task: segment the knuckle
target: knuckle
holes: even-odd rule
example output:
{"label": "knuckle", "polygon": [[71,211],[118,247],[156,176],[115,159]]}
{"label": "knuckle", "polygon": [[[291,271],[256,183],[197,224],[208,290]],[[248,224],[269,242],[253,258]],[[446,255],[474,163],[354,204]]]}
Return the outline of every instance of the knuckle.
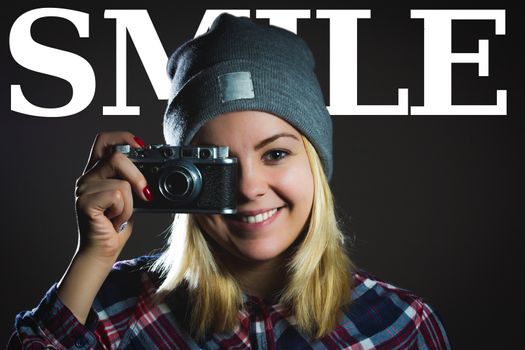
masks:
{"label": "knuckle", "polygon": [[75,196],[77,197],[81,195],[85,190],[86,185],[86,181],[84,176],[80,176],[75,182]]}
{"label": "knuckle", "polygon": [[100,131],[102,132],[98,132],[95,136],[95,140],[99,142],[105,138],[108,133],[105,131]]}
{"label": "knuckle", "polygon": [[122,131],[122,135],[125,137],[129,138],[133,138],[135,135],[133,133],[126,131]]}
{"label": "knuckle", "polygon": [[83,185],[85,182],[85,177],[86,176],[82,175],[78,177],[75,182],[75,186],[78,186],[76,187]]}
{"label": "knuckle", "polygon": [[114,189],[110,191],[110,197],[113,203],[123,202],[123,197],[122,192],[118,189]]}
{"label": "knuckle", "polygon": [[80,186],[76,186],[75,193],[75,197],[77,198],[81,196],[84,192],[84,188],[81,184]]}

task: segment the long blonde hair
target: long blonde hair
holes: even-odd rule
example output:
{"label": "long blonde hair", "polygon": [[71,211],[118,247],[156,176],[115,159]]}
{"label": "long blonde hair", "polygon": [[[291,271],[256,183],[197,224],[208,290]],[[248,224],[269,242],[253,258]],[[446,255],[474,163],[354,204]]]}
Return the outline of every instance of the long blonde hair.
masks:
{"label": "long blonde hair", "polygon": [[[303,135],[303,141],[309,161],[314,181],[314,197],[308,227],[292,256],[288,265],[288,282],[281,293],[279,302],[290,307],[298,329],[305,334],[313,338],[321,338],[336,327],[342,315],[342,307],[349,304],[351,300],[353,265],[346,252],[344,244],[344,237],[337,223],[332,194],[320,160],[315,149]],[[190,332],[196,337],[201,338],[210,331],[218,333],[233,331],[239,324],[238,313],[242,306],[242,291],[235,279],[220,261],[216,259],[194,217],[187,214],[177,214],[172,226],[167,248],[155,262],[150,269],[161,274],[164,279],[157,292],[162,298],[183,285],[189,294],[192,308],[189,323]]]}

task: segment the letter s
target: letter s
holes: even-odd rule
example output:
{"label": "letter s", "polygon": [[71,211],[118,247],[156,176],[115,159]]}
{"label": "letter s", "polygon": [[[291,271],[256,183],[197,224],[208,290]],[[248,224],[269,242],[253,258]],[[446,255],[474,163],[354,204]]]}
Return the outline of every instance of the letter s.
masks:
{"label": "letter s", "polygon": [[37,20],[44,17],[57,17],[66,19],[74,24],[80,37],[89,37],[89,14],[82,12],[67,9],[55,8],[40,8],[23,13],[14,23],[10,32],[9,42],[11,54],[17,63],[30,70],[61,78],[70,83],[73,91],[71,100],[66,105],[55,108],[46,108],[33,105],[24,96],[20,85],[11,85],[11,110],[28,115],[43,117],[62,117],[72,115],[85,109],[91,102],[95,94],[96,82],[94,71],[89,63],[82,57],[66,51],[53,48],[35,42],[31,36],[31,26]]}

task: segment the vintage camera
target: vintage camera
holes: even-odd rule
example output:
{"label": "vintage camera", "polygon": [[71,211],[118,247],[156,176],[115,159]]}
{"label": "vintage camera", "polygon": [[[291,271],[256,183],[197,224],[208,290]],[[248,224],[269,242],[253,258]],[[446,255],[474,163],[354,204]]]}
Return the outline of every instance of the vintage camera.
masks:
{"label": "vintage camera", "polygon": [[190,146],[175,146],[160,144],[158,145],[150,145],[145,148],[134,148],[128,145],[119,145],[113,146],[113,151],[121,152],[129,158],[145,176],[153,196],[153,201],[147,202],[137,197],[134,192],[134,211],[159,212],[201,213],[231,214],[236,212],[237,176],[237,158],[229,157],[229,149],[225,146],[212,147]]}

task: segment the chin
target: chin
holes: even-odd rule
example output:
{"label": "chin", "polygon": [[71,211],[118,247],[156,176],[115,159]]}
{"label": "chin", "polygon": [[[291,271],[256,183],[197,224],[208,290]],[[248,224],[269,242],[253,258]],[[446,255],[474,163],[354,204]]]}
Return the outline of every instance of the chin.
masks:
{"label": "chin", "polygon": [[236,254],[244,260],[261,263],[270,261],[276,258],[281,256],[286,251],[286,247],[279,247],[278,245],[267,242],[263,244],[259,242],[260,243],[255,243],[247,244],[242,246],[238,246]]}

